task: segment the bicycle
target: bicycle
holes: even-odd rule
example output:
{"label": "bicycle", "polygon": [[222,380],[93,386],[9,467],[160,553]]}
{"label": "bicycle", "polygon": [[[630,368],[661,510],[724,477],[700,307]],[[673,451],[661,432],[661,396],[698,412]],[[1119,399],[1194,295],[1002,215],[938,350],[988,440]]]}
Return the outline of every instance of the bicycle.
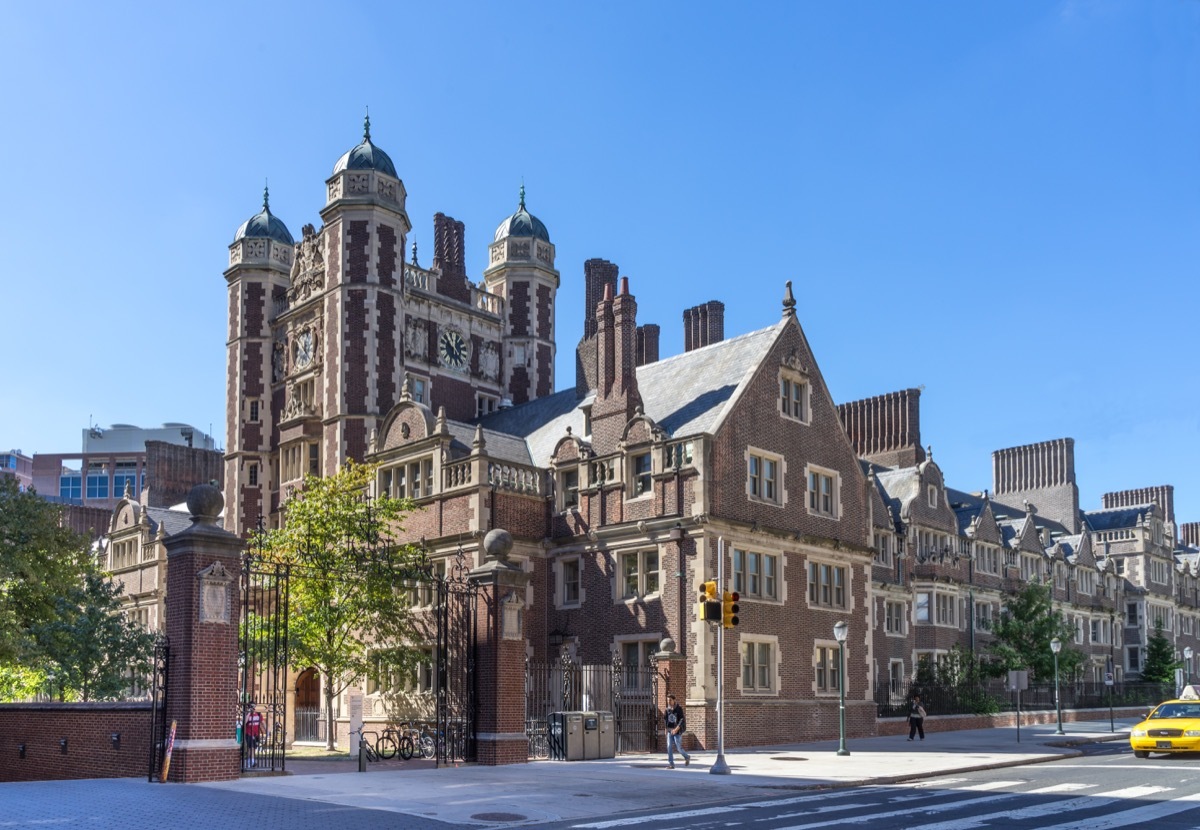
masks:
{"label": "bicycle", "polygon": [[364,731],[360,731],[352,734],[358,734],[360,737],[360,750],[366,758],[367,762],[375,762],[383,760],[372,745],[372,740],[367,737],[370,736],[375,737],[377,733]]}
{"label": "bicycle", "polygon": [[398,750],[400,757],[404,760],[409,760],[416,754],[422,751],[421,736],[421,732],[410,724],[408,723],[402,725],[399,735],[398,744]]}
{"label": "bicycle", "polygon": [[384,760],[388,760],[396,756],[399,750],[399,745],[397,739],[398,732],[394,729],[389,727],[384,729],[375,742],[375,752]]}
{"label": "bicycle", "polygon": [[529,757],[539,759],[548,759],[550,755],[550,751],[548,738],[544,733],[537,731],[529,733]]}

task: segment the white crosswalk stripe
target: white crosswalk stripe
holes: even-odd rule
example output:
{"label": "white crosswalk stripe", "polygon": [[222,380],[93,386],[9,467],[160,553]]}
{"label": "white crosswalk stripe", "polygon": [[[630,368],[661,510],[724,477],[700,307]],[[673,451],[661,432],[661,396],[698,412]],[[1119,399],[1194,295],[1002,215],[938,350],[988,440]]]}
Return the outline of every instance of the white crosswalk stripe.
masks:
{"label": "white crosswalk stripe", "polygon": [[[912,808],[868,814],[854,817],[845,817],[831,821],[813,822],[777,828],[775,830],[814,830],[818,828],[839,824],[852,824],[874,822],[884,819],[906,816],[912,814]],[[1014,798],[1016,794],[1007,794],[946,802],[939,804],[933,804],[919,808],[922,813],[944,812],[969,807],[977,807],[990,803],[994,803]]]}
{"label": "white crosswalk stripe", "polygon": [[[1115,791],[1099,797],[1085,797],[1039,804],[1013,810],[1000,811],[935,823],[909,826],[906,830],[967,830],[984,826],[995,819],[1010,822],[1066,813],[1077,810],[1103,807],[1123,799],[1134,799],[1171,789],[1171,788],[1142,786]],[[1077,785],[1056,785],[1022,793],[1022,795],[1040,795],[1063,791],[1064,787]]]}
{"label": "white crosswalk stripe", "polygon": [[1095,816],[1082,820],[1060,824],[1043,826],[1040,830],[1105,830],[1132,825],[1147,825],[1156,820],[1186,810],[1195,809],[1200,799],[1200,792],[1167,801],[1162,801],[1152,804],[1102,816]]}

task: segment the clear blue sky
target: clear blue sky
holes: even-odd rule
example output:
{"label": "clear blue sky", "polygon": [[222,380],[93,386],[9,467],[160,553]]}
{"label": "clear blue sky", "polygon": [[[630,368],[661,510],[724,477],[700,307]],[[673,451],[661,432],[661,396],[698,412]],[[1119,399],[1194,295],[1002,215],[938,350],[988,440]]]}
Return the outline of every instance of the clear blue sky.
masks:
{"label": "clear blue sky", "polygon": [[563,279],[558,296],[559,386],[573,381],[573,349],[582,328],[582,262],[593,256],[616,261],[638,298],[640,321],[661,324],[663,356],[682,351],[681,309],[714,298],[727,303],[727,337],[777,321],[785,279],[795,283],[799,316],[837,402],[922,385],[922,433],[953,487],[990,489],[992,449],[1073,436],[1083,507],[1095,507],[1108,490],[1174,483],[1180,521],[1200,520],[1200,385],[1197,381],[1200,236],[1200,5],[1192,0],[693,3],[405,3],[3,4],[5,208],[0,230],[6,308],[0,448],[74,452],[88,423],[186,421],[224,436],[227,246],[239,224],[259,209],[264,178],[269,178],[272,208],[298,237],[304,223],[318,224],[326,177],[339,156],[359,141],[364,107],[370,105],[373,139],[391,155],[405,183],[423,264],[430,257],[432,214],[440,210],[465,222],[471,277],[480,278],[493,228],[514,209],[523,178],[530,210],[549,226]]}

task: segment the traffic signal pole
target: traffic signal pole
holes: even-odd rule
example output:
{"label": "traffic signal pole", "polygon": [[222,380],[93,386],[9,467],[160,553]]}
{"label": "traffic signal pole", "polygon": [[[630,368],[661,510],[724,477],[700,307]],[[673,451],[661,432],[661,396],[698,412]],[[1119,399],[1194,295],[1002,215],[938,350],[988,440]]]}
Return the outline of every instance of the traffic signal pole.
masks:
{"label": "traffic signal pole", "polygon": [[[724,624],[717,624],[717,702],[716,706],[717,722],[717,757],[713,765],[710,769],[710,774],[730,774],[731,770],[724,756],[723,688],[724,664]],[[718,559],[717,576],[718,592],[724,592],[724,579],[725,547],[723,537],[718,537]]]}

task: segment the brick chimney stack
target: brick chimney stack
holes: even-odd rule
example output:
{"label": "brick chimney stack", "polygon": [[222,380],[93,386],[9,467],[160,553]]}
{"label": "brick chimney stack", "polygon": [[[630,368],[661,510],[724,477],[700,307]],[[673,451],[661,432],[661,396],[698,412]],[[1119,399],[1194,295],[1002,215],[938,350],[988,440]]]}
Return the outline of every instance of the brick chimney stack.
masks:
{"label": "brick chimney stack", "polygon": [[438,294],[465,302],[470,302],[470,288],[467,282],[465,260],[465,224],[439,212],[434,215],[434,250],[432,268],[441,272],[436,289]]}
{"label": "brick chimney stack", "polygon": [[837,409],[840,419],[857,455],[867,460],[889,467],[911,467],[925,460],[926,454],[921,445],[920,428],[919,389],[907,389],[901,391],[838,405]]}
{"label": "brick chimney stack", "polygon": [[610,285],[605,285],[605,294],[597,309],[598,384],[596,398],[592,408],[592,442],[597,454],[604,454],[615,450],[628,422],[641,407],[642,403],[637,384],[636,369],[637,344],[636,301],[629,291],[627,278],[622,278],[618,295],[613,299]]}
{"label": "brick chimney stack", "polygon": [[1180,534],[1182,543],[1192,547],[1200,547],[1200,522],[1188,522],[1180,525]]}
{"label": "brick chimney stack", "polygon": [[660,327],[656,324],[646,324],[637,327],[637,365],[640,366],[659,361]]}
{"label": "brick chimney stack", "polygon": [[1078,533],[1080,528],[1078,489],[1074,470],[1074,439],[1065,438],[993,451],[993,489],[996,502],[1015,508],[1022,506],[1024,501],[1030,501],[1037,509],[1039,514],[1060,522],[1072,533]]}
{"label": "brick chimney stack", "polygon": [[683,311],[684,351],[688,352],[698,348],[722,341],[724,337],[724,305],[721,301],[713,300]]}

